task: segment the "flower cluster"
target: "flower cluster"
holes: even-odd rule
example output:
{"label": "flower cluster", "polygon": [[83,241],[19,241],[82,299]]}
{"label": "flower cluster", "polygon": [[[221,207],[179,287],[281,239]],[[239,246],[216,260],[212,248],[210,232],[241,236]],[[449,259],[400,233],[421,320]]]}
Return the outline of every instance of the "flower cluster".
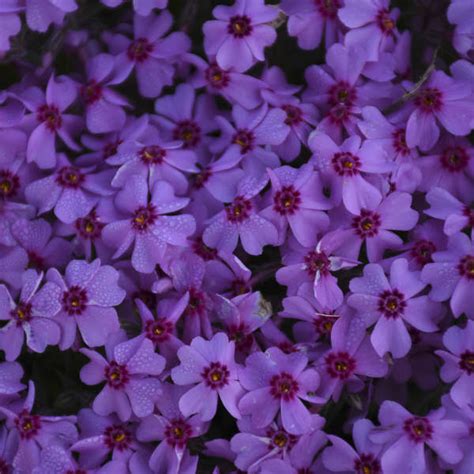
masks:
{"label": "flower cluster", "polygon": [[468,474],[474,464],[474,153],[470,140],[474,126],[474,12],[472,0],[385,0],[242,0],[215,2],[149,0],[1,0],[0,5],[0,51],[2,75],[0,101],[0,474],[192,474],[196,473],[303,474],[355,473],[360,474]]}

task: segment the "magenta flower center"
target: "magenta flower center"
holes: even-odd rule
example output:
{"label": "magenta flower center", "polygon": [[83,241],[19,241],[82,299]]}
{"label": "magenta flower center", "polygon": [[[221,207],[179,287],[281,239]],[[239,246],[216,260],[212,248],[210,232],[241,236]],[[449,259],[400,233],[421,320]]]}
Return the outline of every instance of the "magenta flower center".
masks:
{"label": "magenta flower center", "polygon": [[474,228],[474,209],[472,208],[473,207],[465,206],[463,210],[463,214],[468,220],[468,226]]}
{"label": "magenta flower center", "polygon": [[442,105],[442,93],[438,89],[434,88],[426,88],[421,91],[415,100],[415,105],[419,108],[426,113],[431,113],[440,110]]}
{"label": "magenta flower center", "polygon": [[270,442],[269,449],[277,448],[282,450],[285,449],[291,449],[297,441],[297,436],[290,434],[283,430],[268,429],[267,433],[267,437],[270,438]]}
{"label": "magenta flower center", "polygon": [[209,247],[203,242],[201,237],[197,237],[192,244],[192,248],[194,253],[202,258],[203,260],[208,261],[216,259],[217,255],[217,250]]}
{"label": "magenta flower center", "polygon": [[127,54],[130,60],[138,63],[142,63],[149,58],[150,54],[153,52],[154,48],[153,44],[150,43],[148,39],[144,38],[138,38],[129,45],[127,52]]}
{"label": "magenta flower center", "polygon": [[245,129],[241,129],[237,131],[232,140],[232,143],[239,145],[241,149],[241,153],[244,154],[253,149],[254,142],[255,138],[254,133],[250,131]]}
{"label": "magenta flower center", "polygon": [[252,290],[251,289],[251,288],[247,281],[237,278],[232,281],[230,286],[231,288],[232,294],[236,296],[241,295],[247,293]]}
{"label": "magenta flower center", "polygon": [[460,275],[469,279],[474,279],[474,256],[472,255],[467,255],[463,257],[462,257],[457,267]]}
{"label": "magenta flower center", "polygon": [[178,122],[176,126],[173,131],[173,137],[175,140],[179,140],[183,141],[183,148],[191,148],[195,147],[200,143],[201,139],[201,129],[195,121],[191,120],[183,120]]}
{"label": "magenta flower center", "polygon": [[340,0],[314,0],[316,6],[321,15],[325,18],[336,19],[338,10],[341,5]]}
{"label": "magenta flower center", "polygon": [[160,318],[153,321],[150,320],[146,322],[145,329],[146,334],[147,338],[151,340],[155,345],[164,342],[168,340],[174,328],[174,324],[166,318]]}
{"label": "magenta flower center", "polygon": [[15,174],[8,170],[0,170],[0,198],[10,198],[16,194],[20,186],[20,182],[19,177]]}
{"label": "magenta flower center", "polygon": [[212,362],[209,366],[204,369],[201,375],[203,378],[206,385],[214,390],[220,389],[228,384],[230,373],[226,365],[222,364],[219,362]]}
{"label": "magenta flower center", "polygon": [[331,332],[334,324],[337,318],[335,317],[322,316],[318,316],[313,319],[313,325],[320,336],[328,336]]}
{"label": "magenta flower center", "polygon": [[459,146],[454,146],[452,147],[447,147],[441,155],[440,159],[442,167],[447,170],[454,173],[464,171],[468,165],[469,161],[469,156],[465,149]]}
{"label": "magenta flower center", "polygon": [[250,35],[253,29],[251,22],[251,20],[248,16],[244,15],[234,15],[230,20],[228,26],[228,32],[232,35],[237,38],[243,38]]}
{"label": "magenta flower center", "polygon": [[207,168],[203,168],[198,174],[194,175],[194,180],[193,184],[196,189],[201,189],[207,181],[208,181],[212,174],[211,170]]}
{"label": "magenta flower center", "polygon": [[241,323],[238,325],[234,324],[229,327],[228,332],[229,339],[234,341],[237,349],[242,352],[246,352],[252,347],[253,341],[253,337],[248,327],[245,323]]}
{"label": "magenta flower center", "polygon": [[28,256],[28,264],[29,268],[33,268],[35,269],[42,270],[41,271],[45,269],[45,263],[43,257],[42,257],[35,252],[33,251],[29,251],[27,252]]}
{"label": "magenta flower center", "polygon": [[289,104],[285,105],[284,104],[281,108],[286,112],[286,116],[285,123],[290,126],[295,126],[302,122],[303,118],[302,117],[302,111],[299,107]]}
{"label": "magenta flower center", "polygon": [[151,203],[146,206],[141,206],[135,210],[132,219],[132,228],[139,232],[144,232],[148,230],[150,226],[154,224],[158,217],[155,206]]}
{"label": "magenta flower center", "polygon": [[330,264],[330,260],[324,252],[310,251],[304,258],[305,268],[310,277],[314,277],[319,271],[323,276],[329,273]]}
{"label": "magenta flower center", "polygon": [[396,129],[398,130],[394,131],[392,136],[393,144],[395,151],[403,156],[405,156],[409,155],[410,151],[410,150],[407,145],[406,140],[405,130],[401,129]]}
{"label": "magenta flower center", "polygon": [[233,223],[240,223],[244,221],[249,218],[252,205],[250,201],[238,195],[231,204],[225,207],[226,216],[228,220]]}
{"label": "magenta flower center", "polygon": [[46,104],[39,107],[37,111],[37,118],[39,122],[43,122],[50,131],[54,132],[59,129],[62,125],[62,117],[60,112],[58,108],[54,105],[48,105]]}
{"label": "magenta flower center", "polygon": [[355,88],[351,86],[351,85],[344,81],[340,81],[329,88],[328,92],[329,96],[329,104],[333,106],[339,105],[343,105],[349,107],[353,105],[357,97],[357,94]]}
{"label": "magenta flower center", "polygon": [[432,261],[432,254],[436,251],[436,247],[433,242],[425,240],[421,240],[416,242],[411,250],[411,256],[415,258],[415,259],[420,265],[424,265]]}
{"label": "magenta flower center", "polygon": [[301,197],[300,192],[295,189],[292,185],[288,186],[284,186],[274,194],[274,210],[278,213],[282,215],[294,214],[298,210],[301,203]]}
{"label": "magenta flower center", "polygon": [[351,153],[347,152],[339,152],[334,155],[332,159],[332,163],[334,171],[340,176],[354,176],[360,173],[361,162],[359,158]]}
{"label": "magenta flower center", "polygon": [[192,427],[182,419],[175,419],[170,421],[170,422],[165,429],[165,438],[168,444],[173,448],[177,447],[182,449],[186,444],[188,440],[192,435]]}
{"label": "magenta flower center", "polygon": [[402,315],[406,306],[406,302],[402,293],[399,290],[396,289],[392,290],[386,290],[379,295],[378,309],[386,318],[390,318],[395,319]]}
{"label": "magenta flower center", "polygon": [[85,239],[90,240],[94,240],[100,238],[102,230],[105,224],[99,221],[98,217],[93,209],[88,216],[81,218],[77,219],[75,223],[75,227],[80,236]]}
{"label": "magenta flower center", "polygon": [[283,372],[273,376],[270,380],[270,392],[273,397],[277,399],[282,399],[286,401],[294,400],[299,389],[299,384],[289,373]]}
{"label": "magenta flower center", "polygon": [[389,11],[386,9],[381,9],[378,13],[376,18],[376,22],[381,31],[386,35],[391,34],[396,25],[395,21],[391,18]]}
{"label": "magenta flower center", "polygon": [[165,150],[159,146],[155,145],[145,146],[139,151],[138,155],[142,162],[147,165],[152,165],[161,164],[166,156],[166,150]]}
{"label": "magenta flower center", "polygon": [[104,440],[105,444],[109,449],[114,450],[123,451],[127,450],[130,446],[131,442],[131,436],[130,432],[120,425],[113,425],[106,428],[104,432]]}
{"label": "magenta flower center", "polygon": [[69,315],[78,315],[82,314],[85,310],[88,302],[87,290],[78,286],[71,286],[68,290],[63,293],[62,301],[63,309]]}
{"label": "magenta flower center", "polygon": [[29,440],[35,437],[39,432],[41,428],[41,422],[39,416],[30,414],[27,410],[23,410],[15,420],[15,425],[19,433],[21,439],[25,440]]}
{"label": "magenta flower center", "polygon": [[354,461],[354,468],[356,474],[381,474],[382,472],[380,463],[372,454],[368,453],[361,453],[359,458]]}
{"label": "magenta flower center", "polygon": [[204,74],[206,79],[211,86],[217,89],[221,89],[225,88],[229,84],[230,78],[229,73],[220,68],[215,62],[210,64],[208,68],[206,69]]}
{"label": "magenta flower center", "polygon": [[86,85],[82,87],[80,92],[86,104],[90,105],[96,102],[101,98],[103,93],[103,89],[101,85],[94,80],[90,80]]}
{"label": "magenta flower center", "polygon": [[337,378],[341,380],[345,380],[349,378],[354,372],[356,367],[356,362],[354,358],[350,356],[347,352],[343,351],[329,353],[325,358],[326,368],[328,374],[333,378]]}
{"label": "magenta flower center", "polygon": [[412,417],[404,421],[403,429],[404,429],[410,439],[416,443],[425,442],[431,439],[433,432],[433,428],[431,422],[427,418],[423,417]]}
{"label": "magenta flower center", "polygon": [[344,104],[339,104],[332,107],[329,112],[329,117],[332,122],[337,125],[341,125],[344,124],[351,114],[352,107]]}
{"label": "magenta flower center", "polygon": [[469,375],[474,374],[474,352],[466,350],[466,351],[462,353],[460,357],[459,366],[462,370],[466,371]]}
{"label": "magenta flower center", "polygon": [[70,166],[66,166],[59,169],[56,178],[56,182],[61,186],[65,188],[78,189],[82,185],[85,180],[85,175],[78,169],[74,167]]}
{"label": "magenta flower center", "polygon": [[114,361],[112,361],[104,370],[104,374],[108,385],[112,388],[117,390],[122,389],[126,386],[130,379],[128,370],[125,365],[121,365]]}
{"label": "magenta flower center", "polygon": [[352,228],[354,228],[356,234],[363,239],[373,237],[377,235],[380,227],[381,223],[380,215],[375,212],[366,209],[362,209],[360,215],[353,218],[352,224]]}
{"label": "magenta flower center", "polygon": [[205,297],[204,293],[192,287],[189,291],[189,301],[186,310],[186,314],[193,316],[199,315],[203,315],[206,310]]}
{"label": "magenta flower center", "polygon": [[116,141],[108,143],[103,147],[102,155],[104,159],[104,160],[111,157],[112,156],[114,156],[117,152],[119,145],[123,143],[123,140],[116,140]]}
{"label": "magenta flower center", "polygon": [[10,312],[12,319],[16,321],[17,326],[21,326],[24,323],[30,321],[32,316],[31,311],[32,305],[29,303],[20,302],[16,308]]}

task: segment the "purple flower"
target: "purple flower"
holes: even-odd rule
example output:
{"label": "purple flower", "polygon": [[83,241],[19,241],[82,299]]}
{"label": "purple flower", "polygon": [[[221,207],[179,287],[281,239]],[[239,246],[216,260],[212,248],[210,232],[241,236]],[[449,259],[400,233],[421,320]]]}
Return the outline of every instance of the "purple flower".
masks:
{"label": "purple flower", "polygon": [[141,418],[149,415],[153,412],[154,404],[161,390],[161,383],[156,377],[163,371],[165,364],[165,359],[154,352],[154,345],[150,340],[138,337],[116,344],[109,342],[106,346],[107,360],[97,352],[87,349],[81,349],[81,352],[89,358],[90,362],[81,369],[80,377],[82,381],[88,385],[94,385],[105,381],[105,385],[94,401],[92,406],[95,412],[100,415],[105,416],[116,413],[123,422],[130,419],[132,413]]}
{"label": "purple flower", "polygon": [[149,442],[159,440],[159,444],[150,457],[149,466],[153,472],[166,472],[187,473],[195,472],[197,465],[198,457],[192,456],[187,448],[187,444],[189,440],[205,433],[208,425],[202,421],[198,415],[184,418],[179,410],[178,401],[187,389],[183,387],[165,383],[162,388],[162,392],[156,403],[159,413],[143,419],[137,431],[137,438],[141,441]]}
{"label": "purple flower", "polygon": [[52,22],[58,25],[62,23],[66,14],[75,11],[78,7],[75,0],[26,0],[26,20],[28,25],[32,30],[41,32],[45,33]]}
{"label": "purple flower", "polygon": [[433,449],[440,458],[446,462],[454,464],[460,461],[463,455],[458,445],[458,440],[467,435],[468,430],[464,423],[445,418],[445,408],[440,408],[431,412],[426,416],[417,416],[412,414],[398,403],[386,400],[382,403],[379,413],[379,419],[382,426],[373,430],[369,437],[370,441],[379,444],[383,444],[384,451],[381,457],[381,465],[384,474],[394,474],[402,472],[415,472],[424,473],[426,468],[425,445]]}
{"label": "purple flower", "polygon": [[28,264],[28,257],[26,252],[22,248],[16,247],[14,248],[0,251],[0,280],[5,282],[13,288],[18,289],[22,287],[22,276]]}
{"label": "purple flower", "polygon": [[314,172],[313,167],[308,164],[298,169],[286,166],[272,170],[267,169],[272,185],[272,205],[261,212],[261,213],[276,225],[280,235],[280,242],[285,241],[288,225],[296,239],[301,245],[308,247],[316,245],[317,235],[329,227],[329,220],[327,216],[322,210],[332,207],[321,192],[322,187],[318,174]]}
{"label": "purple flower", "polygon": [[165,10],[158,15],[151,13],[145,17],[137,13],[134,17],[134,40],[130,41],[122,36],[118,38],[114,37],[109,40],[115,49],[119,44],[121,49],[117,58],[117,82],[120,82],[128,77],[135,67],[139,93],[145,97],[155,97],[159,96],[163,87],[172,84],[175,71],[175,64],[180,56],[188,50],[190,46],[189,38],[183,32],[174,32],[165,37],[164,36],[172,27],[173,18],[169,11]]}
{"label": "purple flower", "polygon": [[240,418],[240,412],[237,405],[243,391],[238,379],[237,366],[234,360],[234,352],[235,346],[233,341],[229,341],[227,336],[223,333],[217,333],[209,342],[200,337],[194,338],[189,346],[183,346],[177,351],[181,364],[173,369],[171,373],[174,382],[179,385],[194,385],[179,399],[179,408],[185,417],[198,413],[203,421],[210,421],[216,413],[218,399],[220,399],[227,410],[233,417]]}
{"label": "purple flower", "polygon": [[79,218],[84,217],[92,210],[102,196],[111,194],[110,182],[112,173],[110,169],[91,174],[92,168],[79,168],[71,164],[63,154],[58,157],[59,165],[55,173],[33,182],[28,185],[25,191],[27,201],[35,206],[40,215],[54,209],[55,216],[65,223],[70,224]]}
{"label": "purple flower", "polygon": [[58,343],[60,338],[60,329],[58,324],[50,319],[58,313],[61,308],[59,300],[51,298],[54,290],[53,284],[47,282],[44,288],[38,291],[44,274],[38,274],[33,270],[27,270],[23,276],[23,284],[18,303],[16,303],[4,285],[0,285],[0,319],[7,322],[0,331],[0,347],[5,353],[6,360],[11,361],[17,359],[22,349],[25,337],[27,345],[32,351],[41,353],[45,351],[47,345],[54,345]]}
{"label": "purple flower", "polygon": [[[0,365],[0,405],[5,406],[9,402],[18,398],[18,392],[22,391],[26,386],[20,382],[23,376],[23,370],[21,365],[16,362],[2,362]],[[2,439],[1,434],[0,439]]]}
{"label": "purple flower", "polygon": [[18,14],[23,10],[20,0],[11,0],[4,5],[0,6],[0,23],[1,27],[0,40],[0,53],[7,52],[10,48],[10,37],[15,35],[21,30],[21,22]]}
{"label": "purple flower", "polygon": [[414,109],[408,119],[406,131],[406,143],[411,148],[417,146],[423,151],[428,151],[437,143],[440,131],[437,122],[441,123],[448,132],[456,136],[465,136],[469,134],[474,118],[472,88],[466,81],[458,81],[448,76],[443,71],[434,71],[427,82],[417,94],[414,100]]}
{"label": "purple flower", "polygon": [[474,322],[469,320],[463,329],[455,326],[448,329],[443,336],[443,344],[450,351],[439,350],[435,352],[445,361],[440,374],[443,381],[447,383],[454,383],[451,388],[450,393],[451,398],[458,406],[463,407],[469,405],[474,406]]}
{"label": "purple flower", "polygon": [[9,430],[4,423],[0,429],[0,465],[4,471],[8,473],[11,470],[13,470],[13,461],[15,457],[16,453],[18,449],[18,439],[14,430]]}
{"label": "purple flower", "polygon": [[273,347],[264,352],[255,352],[246,359],[246,367],[240,373],[239,377],[242,385],[248,392],[241,399],[239,403],[240,412],[244,415],[251,415],[252,422],[256,428],[263,428],[269,425],[280,412],[283,428],[290,434],[304,434],[310,430],[312,422],[310,413],[301,400],[313,403],[323,403],[324,400],[316,396],[320,378],[318,372],[307,367],[309,359],[301,353],[284,354],[280,349]]}
{"label": "purple flower", "polygon": [[324,33],[324,42],[327,48],[337,41],[339,28],[337,15],[339,7],[344,3],[340,0],[282,0],[280,7],[288,16],[288,34],[297,38],[299,47],[306,50],[310,50],[319,47]]}
{"label": "purple flower", "polygon": [[[145,16],[149,15],[154,8],[165,9],[169,0],[133,0],[133,6],[135,11],[140,15]],[[109,7],[114,8],[122,4],[124,0],[100,0],[103,4]]]}
{"label": "purple flower", "polygon": [[254,0],[250,2],[243,0],[236,0],[232,6],[220,5],[214,8],[213,13],[215,20],[205,22],[203,26],[204,38],[204,47],[207,55],[216,57],[217,64],[222,68],[227,70],[233,67],[238,72],[243,72],[247,70],[258,61],[264,61],[264,48],[274,43],[276,39],[276,33],[273,27],[267,25],[278,17],[278,11],[275,7],[265,5],[263,0]]}
{"label": "purple flower", "polygon": [[47,271],[48,291],[44,290],[50,299],[59,303],[61,308],[55,319],[62,326],[62,335],[59,347],[63,350],[70,348],[75,341],[77,326],[85,344],[90,347],[103,346],[109,335],[119,329],[119,323],[116,311],[113,307],[119,305],[125,297],[125,292],[118,286],[117,282],[119,275],[117,271],[109,265],[101,266],[101,260],[97,259],[90,263],[78,260],[71,261],[67,266],[64,277],[54,268]]}
{"label": "purple flower", "polygon": [[421,278],[425,283],[431,284],[430,298],[435,301],[445,301],[450,299],[450,307],[453,312],[455,317],[459,317],[463,312],[469,317],[474,319],[474,307],[471,303],[471,296],[474,289],[474,246],[470,239],[466,234],[458,233],[451,236],[448,241],[448,249],[445,251],[440,251],[436,252],[432,255],[433,263],[429,263],[422,269]]}
{"label": "purple flower", "polygon": [[277,243],[278,233],[276,227],[258,212],[254,198],[265,185],[267,180],[244,179],[239,185],[238,194],[230,204],[226,205],[224,209],[211,218],[203,234],[203,242],[210,247],[226,252],[232,253],[237,245],[239,237],[245,251],[252,255],[261,255],[264,245]]}
{"label": "purple flower", "polygon": [[[72,150],[79,151],[80,147],[73,141],[72,135],[78,131],[82,124],[82,119],[73,115],[64,113],[77,98],[77,88],[72,80],[64,76],[57,77],[51,76],[46,87],[46,95],[40,88],[32,87],[19,94],[19,98],[25,106],[32,113],[23,119],[24,125],[32,130],[28,140],[26,154],[28,162],[34,162],[41,168],[53,168],[56,164],[56,134]],[[47,0],[37,0],[42,2]]]}
{"label": "purple flower", "polygon": [[472,22],[470,20],[474,14],[474,8],[472,4],[469,0],[452,0],[447,11],[447,16],[450,23],[455,25],[453,40],[453,47],[462,55],[468,56],[471,50],[474,49],[474,34]]}
{"label": "purple flower", "polygon": [[134,242],[134,246],[131,260],[134,270],[145,273],[151,273],[155,268],[156,264],[162,262],[168,245],[187,246],[186,238],[195,231],[195,219],[189,214],[168,216],[163,214],[179,211],[188,204],[189,198],[175,197],[173,187],[164,181],[156,181],[150,192],[152,198],[149,198],[149,190],[146,178],[141,175],[132,175],[128,180],[123,189],[118,192],[115,198],[115,206],[120,215],[112,222],[106,225],[103,230],[104,241],[111,247],[117,250],[112,258],[117,258],[124,254]]}
{"label": "purple flower", "polygon": [[[53,445],[45,447],[41,452],[39,465],[32,470],[32,474],[59,474],[70,473],[79,474],[83,471],[70,453],[61,446]],[[105,474],[106,471],[98,471],[100,472]]]}
{"label": "purple flower", "polygon": [[390,280],[387,279],[381,266],[376,264],[369,264],[364,267],[364,277],[351,279],[350,288],[353,294],[349,296],[347,303],[357,311],[368,327],[375,323],[371,336],[371,342],[376,352],[382,357],[388,351],[396,358],[404,357],[409,351],[411,347],[411,339],[405,324],[407,322],[416,329],[426,332],[434,332],[437,328],[436,322],[442,314],[440,305],[428,299],[426,295],[415,297],[427,286],[420,278],[420,272],[412,272],[408,270],[408,261],[404,259],[397,259],[392,263],[390,271]]}

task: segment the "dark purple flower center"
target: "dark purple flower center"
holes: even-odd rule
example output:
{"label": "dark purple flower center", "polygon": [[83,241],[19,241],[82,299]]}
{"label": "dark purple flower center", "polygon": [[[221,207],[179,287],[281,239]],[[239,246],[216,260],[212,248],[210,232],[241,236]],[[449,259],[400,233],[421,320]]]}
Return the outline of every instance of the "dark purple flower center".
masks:
{"label": "dark purple flower center", "polygon": [[345,123],[351,114],[352,112],[352,106],[348,106],[344,104],[339,104],[332,107],[329,111],[328,115],[331,122],[337,125],[341,125]]}
{"label": "dark purple flower center", "polygon": [[424,265],[428,263],[432,262],[432,254],[436,251],[436,247],[434,243],[430,241],[425,240],[421,240],[416,242],[411,250],[411,254],[420,265]]}
{"label": "dark purple flower center", "polygon": [[283,430],[277,430],[270,428],[267,432],[267,436],[270,440],[269,449],[271,450],[277,448],[282,450],[286,449],[287,450],[292,448],[296,444],[297,438],[295,435],[290,434]]}
{"label": "dark purple flower center", "polygon": [[27,252],[28,256],[28,266],[29,268],[33,268],[41,271],[45,269],[45,263],[44,259],[40,255],[33,251],[29,251]]}
{"label": "dark purple flower center", "polygon": [[361,162],[359,158],[351,153],[347,152],[338,152],[333,156],[332,161],[333,168],[339,176],[354,176],[360,173]]}
{"label": "dark purple flower center", "polygon": [[231,288],[232,294],[236,296],[241,295],[247,293],[251,291],[251,287],[248,282],[242,279],[237,278],[232,281],[230,286]]}
{"label": "dark purple flower center", "polygon": [[250,201],[240,196],[239,196],[234,199],[233,203],[232,203],[225,207],[226,216],[228,220],[233,223],[240,223],[244,221],[249,218],[252,209],[252,205]]}
{"label": "dark purple flower center", "polygon": [[6,461],[2,458],[0,458],[0,474],[10,474],[12,471]]}
{"label": "dark purple flower center", "polygon": [[457,146],[447,147],[443,152],[440,157],[441,164],[443,168],[449,171],[454,173],[464,171],[468,165],[469,161],[469,155],[463,147]]}
{"label": "dark purple flower center", "polygon": [[278,213],[282,215],[294,214],[298,210],[301,203],[301,196],[300,192],[295,189],[292,185],[284,186],[274,194],[274,210]]}
{"label": "dark purple flower center", "polygon": [[232,35],[237,38],[243,38],[250,35],[253,29],[251,22],[251,20],[248,16],[244,15],[234,15],[230,20],[228,26],[228,32]]}
{"label": "dark purple flower center", "polygon": [[357,97],[357,93],[354,87],[353,87],[348,83],[344,81],[340,81],[329,88],[328,92],[329,96],[329,103],[331,106],[342,105],[349,107],[353,105]]}
{"label": "dark purple flower center", "polygon": [[355,233],[363,239],[373,237],[377,235],[380,227],[381,223],[380,215],[373,211],[362,209],[359,216],[354,217],[352,223],[352,227],[355,231]]}
{"label": "dark purple flower center", "polygon": [[11,318],[16,321],[17,326],[20,326],[26,322],[30,321],[32,316],[31,311],[32,307],[30,303],[20,302],[16,308],[10,312]]}
{"label": "dark purple flower center", "polygon": [[403,428],[409,438],[416,443],[425,442],[431,439],[433,431],[433,428],[431,422],[427,418],[423,417],[412,417],[404,421]]}
{"label": "dark purple flower center", "polygon": [[462,370],[466,371],[469,375],[474,374],[474,352],[466,350],[466,351],[462,353],[460,357],[459,366]]}
{"label": "dark purple flower center", "polygon": [[285,123],[290,126],[295,126],[302,122],[303,118],[302,115],[303,115],[302,111],[299,107],[289,104],[285,105],[284,104],[281,108],[286,112],[286,116]]}
{"label": "dark purple flower center", "polygon": [[328,374],[333,378],[337,378],[341,380],[345,380],[349,378],[354,372],[356,367],[356,362],[354,358],[350,356],[347,352],[344,351],[330,352],[325,358],[326,368]]}
{"label": "dark purple flower center", "polygon": [[192,148],[196,146],[200,143],[201,139],[201,129],[195,121],[191,120],[183,120],[178,122],[176,126],[173,131],[173,137],[175,140],[179,140],[183,141],[183,148]]}
{"label": "dark purple flower center", "polygon": [[468,220],[468,226],[474,228],[474,210],[472,207],[473,206],[472,203],[470,208],[469,206],[465,206],[463,210],[463,214]]}
{"label": "dark purple flower center", "polygon": [[406,306],[406,302],[402,293],[396,289],[391,290],[386,290],[382,292],[379,296],[378,306],[378,310],[387,318],[395,319],[402,315]]}
{"label": "dark purple flower center", "polygon": [[193,431],[191,426],[187,422],[182,419],[172,419],[165,429],[165,438],[167,443],[172,447],[184,448],[188,440],[192,435]]}
{"label": "dark purple flower center", "polygon": [[166,156],[166,150],[156,145],[152,145],[150,146],[145,146],[139,151],[138,155],[143,163],[147,165],[152,165],[161,164]]}
{"label": "dark purple flower center", "polygon": [[241,149],[241,154],[244,154],[253,149],[253,146],[255,138],[254,134],[250,131],[245,129],[237,130],[236,134],[233,136],[232,143],[239,145]]}
{"label": "dark purple flower center", "polygon": [[110,157],[115,155],[117,152],[119,145],[123,143],[123,140],[116,140],[115,142],[111,142],[106,144],[103,148],[102,154],[104,159],[106,159]]}
{"label": "dark purple flower center", "polygon": [[162,343],[168,340],[174,328],[174,324],[166,318],[160,318],[153,321],[150,320],[146,322],[145,329],[146,334],[147,338],[151,340],[155,345]]}
{"label": "dark purple flower center", "polygon": [[221,89],[225,88],[229,84],[230,78],[229,73],[220,68],[217,63],[213,62],[209,66],[205,71],[205,77],[209,84],[213,87],[217,89]]}
{"label": "dark purple flower center", "polygon": [[78,315],[82,314],[85,310],[88,302],[87,290],[78,286],[72,286],[63,293],[62,300],[63,310],[69,314],[67,315]]}
{"label": "dark purple flower center", "polygon": [[393,29],[395,28],[396,24],[395,20],[390,16],[390,13],[386,8],[379,10],[376,18],[376,22],[381,31],[386,35],[391,34]]}
{"label": "dark purple flower center", "polygon": [[314,277],[319,271],[323,276],[329,274],[330,260],[324,252],[310,251],[304,258],[305,268],[310,277]]}
{"label": "dark purple flower center", "polygon": [[205,294],[202,292],[194,288],[189,288],[189,301],[186,310],[186,314],[193,316],[202,315],[206,312]]}
{"label": "dark purple flower center", "polygon": [[335,322],[337,318],[335,317],[317,315],[313,320],[313,324],[316,330],[320,336],[329,336],[331,332]]}
{"label": "dark purple flower center", "polygon": [[94,80],[92,80],[82,87],[80,92],[86,104],[89,105],[93,104],[98,101],[102,97],[103,93],[103,89],[101,85]]}
{"label": "dark purple flower center", "polygon": [[207,181],[208,181],[212,174],[212,171],[208,168],[204,168],[197,174],[193,176],[194,180],[193,183],[195,188],[197,189],[201,189]]}
{"label": "dark purple flower center", "polygon": [[20,186],[20,182],[19,177],[15,174],[8,170],[0,170],[0,198],[10,198],[16,194]]}
{"label": "dark purple flower center", "polygon": [[40,416],[30,414],[27,410],[23,410],[18,416],[15,420],[15,425],[19,433],[21,439],[25,440],[29,440],[35,437],[39,432],[41,428],[41,423]]}
{"label": "dark purple flower center", "polygon": [[299,385],[297,381],[292,377],[292,375],[286,372],[281,373],[273,376],[270,380],[270,392],[273,397],[277,399],[282,399],[286,401],[294,400],[299,389]]}
{"label": "dark purple flower center", "polygon": [[149,40],[145,38],[138,38],[129,45],[127,52],[128,56],[130,60],[139,63],[141,63],[148,59],[151,53],[153,52],[154,48],[153,44],[149,42]]}
{"label": "dark purple flower center", "polygon": [[442,93],[438,89],[434,88],[424,88],[418,95],[415,100],[415,105],[422,111],[426,113],[431,113],[440,110],[443,104],[442,99]]}
{"label": "dark purple flower center", "polygon": [[321,15],[325,18],[336,19],[338,10],[341,5],[340,0],[314,0],[316,6]]}
{"label": "dark purple flower center", "polygon": [[195,254],[201,257],[203,260],[208,261],[216,259],[217,255],[217,250],[209,247],[203,242],[201,237],[197,237],[192,244],[192,248]]}
{"label": "dark purple flower center", "polygon": [[220,389],[228,384],[230,373],[226,365],[222,364],[219,362],[212,362],[209,366],[204,369],[201,375],[203,377],[205,384],[209,387],[214,390]]}
{"label": "dark purple flower center", "polygon": [[405,130],[403,129],[397,129],[397,130],[393,132],[392,136],[393,142],[393,146],[396,152],[402,155],[403,156],[408,156],[410,152],[410,150],[407,145],[406,141],[406,137]]}
{"label": "dark purple flower center", "polygon": [[121,425],[113,425],[106,428],[104,432],[104,440],[105,444],[109,449],[114,450],[123,451],[127,450],[130,446],[132,440],[130,432]]}
{"label": "dark purple flower center", "polygon": [[460,275],[469,279],[474,279],[474,256],[472,255],[467,255],[463,257],[462,257],[459,262],[458,267],[457,267]]}
{"label": "dark purple flower center", "polygon": [[46,104],[39,107],[37,111],[37,120],[46,124],[46,126],[50,131],[54,132],[59,129],[62,125],[62,117],[60,112],[58,108],[54,105],[48,105]]}
{"label": "dark purple flower center", "polygon": [[112,361],[104,370],[105,379],[106,379],[108,386],[116,390],[121,390],[126,386],[130,379],[128,370],[125,365],[121,365],[114,361]]}
{"label": "dark purple flower center", "polygon": [[59,185],[65,188],[78,189],[82,185],[85,180],[85,175],[78,169],[74,167],[70,166],[61,167],[57,173],[56,181]]}
{"label": "dark purple flower center", "polygon": [[146,206],[141,206],[135,210],[132,219],[132,228],[139,232],[144,232],[148,230],[150,226],[154,224],[158,217],[155,206],[151,203]]}
{"label": "dark purple flower center", "polygon": [[248,327],[245,323],[241,323],[238,325],[231,325],[228,330],[229,339],[234,341],[236,346],[237,350],[244,352],[248,351],[252,347],[253,341],[253,337]]}
{"label": "dark purple flower center", "polygon": [[356,474],[381,474],[382,472],[380,463],[372,454],[368,453],[361,453],[359,458],[354,461],[354,469]]}
{"label": "dark purple flower center", "polygon": [[77,219],[75,223],[75,227],[80,236],[85,239],[89,240],[93,240],[100,238],[102,230],[105,224],[100,221],[94,210],[87,216],[82,218]]}

